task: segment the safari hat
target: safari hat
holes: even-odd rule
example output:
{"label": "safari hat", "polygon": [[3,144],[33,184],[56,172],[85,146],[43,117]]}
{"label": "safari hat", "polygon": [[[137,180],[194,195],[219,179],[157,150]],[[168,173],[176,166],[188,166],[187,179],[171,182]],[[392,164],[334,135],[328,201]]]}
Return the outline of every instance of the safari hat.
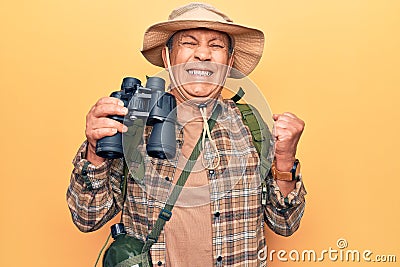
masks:
{"label": "safari hat", "polygon": [[227,33],[232,38],[234,49],[234,61],[233,68],[237,70],[230,73],[230,77],[235,78],[240,78],[251,73],[258,63],[262,55],[264,43],[264,35],[262,31],[234,23],[229,17],[209,4],[194,2],[175,9],[169,16],[168,21],[157,23],[149,27],[144,34],[142,53],[149,62],[157,66],[164,67],[162,56],[162,50],[171,36],[177,31],[198,28],[206,28]]}

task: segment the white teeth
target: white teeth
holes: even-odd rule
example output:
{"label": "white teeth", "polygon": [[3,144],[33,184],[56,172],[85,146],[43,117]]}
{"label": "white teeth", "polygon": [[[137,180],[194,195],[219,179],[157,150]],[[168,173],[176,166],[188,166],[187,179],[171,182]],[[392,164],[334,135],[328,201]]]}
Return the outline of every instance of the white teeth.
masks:
{"label": "white teeth", "polygon": [[213,72],[205,70],[195,70],[191,69],[186,71],[188,72],[188,73],[192,75],[203,76],[210,76],[214,73]]}

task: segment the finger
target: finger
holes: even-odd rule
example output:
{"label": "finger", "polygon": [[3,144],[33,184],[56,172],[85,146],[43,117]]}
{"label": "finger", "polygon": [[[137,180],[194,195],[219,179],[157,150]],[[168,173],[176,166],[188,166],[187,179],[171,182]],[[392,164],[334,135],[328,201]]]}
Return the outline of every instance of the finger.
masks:
{"label": "finger", "polygon": [[285,140],[283,139],[291,138],[293,136],[293,132],[291,130],[287,129],[277,129],[276,132],[276,138],[280,140]]}
{"label": "finger", "polygon": [[127,114],[128,113],[128,109],[122,106],[117,105],[113,104],[104,104],[100,105],[97,105],[92,111],[92,115],[99,118],[101,117],[105,117],[111,115],[118,115],[123,116]]}
{"label": "finger", "polygon": [[286,135],[286,134],[288,131],[288,129],[279,127],[276,127],[274,133],[274,137],[277,139],[281,139],[282,137],[282,136]]}
{"label": "finger", "polygon": [[98,135],[100,134],[104,132],[105,132],[110,134],[119,132],[123,133],[128,131],[128,127],[119,122],[112,119],[106,118],[99,118],[92,123],[87,125],[87,127],[85,133],[88,140],[92,140],[96,141],[101,138],[103,137]]}
{"label": "finger", "polygon": [[96,129],[92,131],[91,135],[92,139],[96,140],[96,141],[104,137],[108,136],[112,136],[117,133],[117,129],[115,128],[99,128],[101,129]]}
{"label": "finger", "polygon": [[289,123],[293,123],[293,122],[295,119],[291,117],[284,115],[280,115],[279,118],[274,122],[285,121]]}
{"label": "finger", "polygon": [[281,114],[273,114],[273,119],[276,120],[277,120],[281,118],[286,118],[284,117],[288,118],[297,119],[299,118],[294,114],[289,112],[285,112]]}
{"label": "finger", "polygon": [[90,128],[93,130],[104,128],[115,128],[120,132],[125,132],[129,129],[125,125],[113,119],[103,117],[97,119],[91,124]]}
{"label": "finger", "polygon": [[275,138],[275,139],[279,140],[277,139],[282,139],[282,136],[286,135],[286,133],[290,130],[284,126],[283,127],[279,126],[277,126],[273,128],[273,133],[272,133]]}
{"label": "finger", "polygon": [[288,123],[294,127],[295,128],[299,129],[303,129],[305,125],[304,121],[303,121],[294,115],[292,114],[294,116],[283,115],[279,116],[279,118],[274,122],[282,122],[284,121]]}
{"label": "finger", "polygon": [[276,117],[275,121],[280,120],[285,120],[289,122],[296,120],[298,120],[298,118],[294,114],[287,112],[282,113],[284,114],[273,114],[277,116]]}
{"label": "finger", "polygon": [[297,119],[297,116],[295,114],[288,112],[284,112],[283,115],[288,116],[292,118]]}
{"label": "finger", "polygon": [[279,120],[275,121],[274,126],[275,128],[280,129],[284,129],[291,128],[292,125],[291,122],[284,119],[282,119],[280,118]]}
{"label": "finger", "polygon": [[101,98],[97,101],[96,105],[111,104],[119,105],[120,106],[124,106],[123,100],[122,102],[120,99],[113,97],[103,97]]}

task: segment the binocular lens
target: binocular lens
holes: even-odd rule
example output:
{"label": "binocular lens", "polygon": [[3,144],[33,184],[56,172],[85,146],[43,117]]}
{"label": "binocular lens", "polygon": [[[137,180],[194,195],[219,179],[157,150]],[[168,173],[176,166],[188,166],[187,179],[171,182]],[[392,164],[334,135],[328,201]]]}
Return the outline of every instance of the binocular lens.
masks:
{"label": "binocular lens", "polygon": [[123,157],[122,136],[122,133],[117,133],[117,134],[103,138],[98,141],[96,145],[96,154],[101,157],[106,158],[112,159],[121,158]]}
{"label": "binocular lens", "polygon": [[175,157],[176,149],[175,123],[167,120],[162,123],[158,123],[154,124],[151,135],[150,135],[146,149],[149,156],[156,158],[164,159],[171,158]]}
{"label": "binocular lens", "polygon": [[146,85],[147,88],[151,88],[153,90],[160,91],[164,92],[165,88],[165,80],[159,77],[148,77],[146,84]]}

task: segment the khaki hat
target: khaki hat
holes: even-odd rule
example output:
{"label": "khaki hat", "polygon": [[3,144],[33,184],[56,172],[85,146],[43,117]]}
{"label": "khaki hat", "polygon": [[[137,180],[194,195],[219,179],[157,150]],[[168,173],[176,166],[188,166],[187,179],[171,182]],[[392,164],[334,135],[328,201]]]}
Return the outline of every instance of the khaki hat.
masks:
{"label": "khaki hat", "polygon": [[233,39],[234,49],[234,61],[233,68],[238,71],[232,71],[230,77],[235,78],[241,78],[251,73],[258,63],[262,55],[264,44],[264,35],[262,31],[233,23],[231,19],[221,12],[212,6],[207,4],[194,2],[178,8],[172,11],[167,21],[158,23],[151,26],[147,29],[144,35],[142,54],[151,63],[157,66],[164,67],[162,56],[162,50],[169,38],[177,31],[196,28],[206,28],[227,33]]}

